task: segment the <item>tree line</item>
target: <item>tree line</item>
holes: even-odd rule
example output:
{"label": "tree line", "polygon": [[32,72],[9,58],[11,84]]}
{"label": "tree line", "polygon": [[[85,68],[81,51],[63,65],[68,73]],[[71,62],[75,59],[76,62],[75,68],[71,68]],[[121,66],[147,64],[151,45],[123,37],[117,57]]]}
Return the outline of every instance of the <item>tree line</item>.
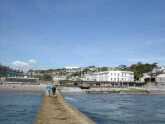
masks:
{"label": "tree line", "polygon": [[144,63],[138,62],[137,64],[133,64],[129,66],[124,65],[120,65],[118,68],[122,70],[124,70],[128,71],[126,70],[134,72],[134,78],[135,80],[139,80],[143,75],[145,73],[151,72],[153,69],[158,67],[158,64],[156,63],[150,63],[152,64],[148,63]]}
{"label": "tree line", "polygon": [[19,75],[17,74],[24,73],[18,70],[13,69],[7,66],[0,64],[0,77],[14,76]]}

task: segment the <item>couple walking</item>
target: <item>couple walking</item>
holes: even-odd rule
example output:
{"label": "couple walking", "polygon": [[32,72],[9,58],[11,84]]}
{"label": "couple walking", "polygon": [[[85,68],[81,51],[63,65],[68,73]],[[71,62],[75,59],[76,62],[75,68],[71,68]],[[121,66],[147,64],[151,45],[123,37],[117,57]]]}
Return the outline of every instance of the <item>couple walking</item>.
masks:
{"label": "couple walking", "polygon": [[51,84],[52,83],[48,83],[47,87],[48,95],[50,96],[52,92],[52,95],[55,95],[56,93],[56,86]]}

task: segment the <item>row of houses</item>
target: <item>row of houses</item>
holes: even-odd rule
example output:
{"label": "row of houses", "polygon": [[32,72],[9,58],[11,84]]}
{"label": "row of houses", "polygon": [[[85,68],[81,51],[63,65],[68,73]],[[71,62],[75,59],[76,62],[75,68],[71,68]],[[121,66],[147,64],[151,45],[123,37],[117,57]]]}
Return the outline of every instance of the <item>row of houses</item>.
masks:
{"label": "row of houses", "polygon": [[[134,73],[130,71],[113,70],[108,70],[110,71],[101,71],[89,73],[81,75],[80,79],[84,81],[102,81],[119,82],[133,82],[134,80]],[[164,84],[165,80],[165,67],[162,66],[160,67],[155,68],[151,71],[153,72],[145,73],[144,73],[142,78],[138,81],[143,82],[155,82],[159,83],[163,82]],[[64,80],[65,78],[65,76],[61,77],[54,77],[55,80]],[[77,79],[76,77],[73,78]],[[70,70],[72,70],[71,68]],[[78,71],[80,71],[79,69]]]}

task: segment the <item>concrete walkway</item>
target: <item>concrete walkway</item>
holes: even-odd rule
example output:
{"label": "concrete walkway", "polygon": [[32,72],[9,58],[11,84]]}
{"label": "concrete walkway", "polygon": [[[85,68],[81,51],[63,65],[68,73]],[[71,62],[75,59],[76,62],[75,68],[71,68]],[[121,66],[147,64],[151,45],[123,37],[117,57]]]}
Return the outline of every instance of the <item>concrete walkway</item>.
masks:
{"label": "concrete walkway", "polygon": [[37,122],[37,124],[93,124],[95,123],[81,113],[76,109],[71,106],[64,101],[63,97],[59,94],[60,95],[50,97],[46,96],[44,98],[42,106],[38,115]]}

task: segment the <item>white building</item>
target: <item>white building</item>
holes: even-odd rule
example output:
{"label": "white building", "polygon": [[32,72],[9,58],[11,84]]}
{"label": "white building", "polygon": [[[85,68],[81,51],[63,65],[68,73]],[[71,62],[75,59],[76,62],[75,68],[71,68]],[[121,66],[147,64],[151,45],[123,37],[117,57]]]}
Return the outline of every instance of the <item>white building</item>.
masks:
{"label": "white building", "polygon": [[79,67],[68,67],[70,66],[66,67],[65,66],[66,72],[76,72],[81,71],[81,68]]}
{"label": "white building", "polygon": [[156,82],[161,83],[165,83],[165,74],[160,74],[156,76]]}
{"label": "white building", "polygon": [[134,81],[134,73],[130,71],[103,71],[105,72],[100,72],[89,74],[84,75],[84,80],[91,81],[105,81],[120,82],[129,82]]}
{"label": "white building", "polygon": [[53,79],[53,81],[66,80],[66,76],[54,76]]}

